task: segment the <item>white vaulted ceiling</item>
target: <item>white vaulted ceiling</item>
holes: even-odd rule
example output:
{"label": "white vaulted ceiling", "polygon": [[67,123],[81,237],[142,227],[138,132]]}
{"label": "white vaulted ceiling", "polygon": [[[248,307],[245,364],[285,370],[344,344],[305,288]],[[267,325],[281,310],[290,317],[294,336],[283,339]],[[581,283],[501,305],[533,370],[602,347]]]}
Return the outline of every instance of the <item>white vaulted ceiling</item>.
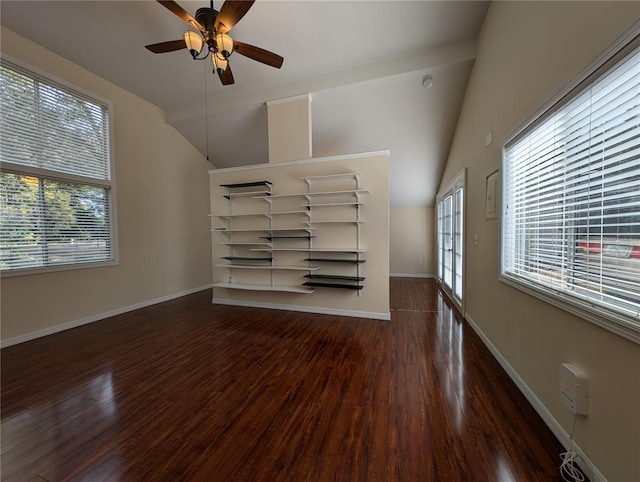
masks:
{"label": "white vaulted ceiling", "polygon": [[[161,54],[150,53],[144,45],[181,38],[188,25],[156,1],[4,1],[0,2],[2,25],[166,110],[166,120],[204,154],[208,155],[217,168],[268,163],[266,101],[309,93],[312,97],[313,135],[313,156],[320,157],[384,149],[390,149],[390,197],[392,207],[432,206],[452,138],[475,54],[475,42],[488,6],[488,1],[288,1],[258,0],[230,33],[235,39],[281,54],[285,60],[281,69],[275,69],[234,53],[230,60],[236,84],[223,87],[207,61],[193,61],[185,50]],[[209,1],[176,1],[193,16],[198,8],[209,6]],[[426,74],[434,77],[433,87],[426,89],[421,83]],[[208,137],[205,128],[205,113],[208,113]],[[219,10],[223,2],[215,0],[214,7]]]}

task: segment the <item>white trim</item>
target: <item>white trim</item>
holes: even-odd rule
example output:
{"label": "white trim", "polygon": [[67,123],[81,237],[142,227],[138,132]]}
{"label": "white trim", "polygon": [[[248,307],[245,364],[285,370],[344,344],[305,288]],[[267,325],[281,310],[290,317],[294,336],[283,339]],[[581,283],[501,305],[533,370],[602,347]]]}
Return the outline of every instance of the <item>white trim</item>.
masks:
{"label": "white trim", "polygon": [[67,330],[107,318],[168,301],[211,288],[213,284],[209,284],[180,292],[149,300],[124,307],[83,318],[33,332],[0,341],[0,348],[3,348]]}
{"label": "white trim", "polygon": [[72,263],[46,266],[42,267],[12,269],[1,271],[0,279],[5,278],[29,275],[45,274],[63,271],[79,270],[84,269],[93,269],[114,266],[116,266],[120,263],[116,260],[109,260],[105,261],[99,261],[83,263],[73,264]]}
{"label": "white trim", "polygon": [[557,90],[542,106],[528,116],[512,131],[504,138],[501,144],[503,151],[505,145],[510,142],[522,132],[528,128],[538,119],[557,104],[576,88],[597,70],[613,57],[628,44],[633,41],[634,37],[640,34],[640,16],[631,21],[629,25],[617,36],[596,53],[594,57]]}
{"label": "white trim", "polygon": [[512,287],[554,306],[592,323],[600,327],[637,344],[640,344],[640,328],[628,321],[614,318],[615,315],[603,309],[599,309],[594,305],[573,298],[567,294],[561,291],[555,291],[550,288],[546,289],[533,283],[528,284],[517,279],[513,278],[506,274],[499,274],[498,280]]}
{"label": "white trim", "polygon": [[230,299],[212,298],[212,304],[219,304],[245,307],[275,309],[279,310],[321,314],[365,318],[387,321],[391,319],[390,312],[386,313],[367,312],[348,310],[342,310],[308,306],[290,305],[285,305],[270,303],[255,302],[235,299]]}
{"label": "white trim", "polygon": [[456,190],[461,187],[466,190],[466,173],[467,167],[464,167],[447,185],[436,194],[436,202],[434,207],[437,207],[438,203],[442,200],[449,195],[453,195]]}
{"label": "white trim", "polygon": [[[475,322],[468,313],[465,313],[465,319],[476,333],[498,362],[545,423],[564,447],[568,450],[569,446],[570,435],[554,417],[547,408],[515,370],[492,343]],[[605,476],[600,472],[596,466],[586,455],[574,440],[573,445],[573,450],[577,451],[578,457],[576,460],[579,466],[592,482],[607,482]]]}
{"label": "white trim", "polygon": [[295,96],[284,98],[279,99],[271,100],[265,102],[267,106],[275,105],[285,103],[301,100],[307,100],[310,102],[312,101],[311,94],[307,93],[308,94],[303,94]]}
{"label": "white trim", "polygon": [[1,58],[21,68],[32,72],[32,73],[65,87],[65,88],[73,90],[86,97],[93,100],[107,105],[111,112],[114,103],[110,100],[84,88],[79,86],[74,83],[52,74],[27,62],[1,51]]}
{"label": "white trim", "polygon": [[435,274],[423,274],[401,273],[391,273],[390,272],[389,277],[411,278],[433,279],[437,279]]}
{"label": "white trim", "polygon": [[217,169],[213,169],[208,171],[209,174],[217,173],[236,172],[250,170],[254,170],[266,168],[271,168],[283,166],[301,165],[311,163],[337,161],[384,155],[390,157],[390,150],[378,150],[380,151],[375,151],[360,153],[334,156],[319,158],[304,159],[273,164],[259,164],[235,167]]}

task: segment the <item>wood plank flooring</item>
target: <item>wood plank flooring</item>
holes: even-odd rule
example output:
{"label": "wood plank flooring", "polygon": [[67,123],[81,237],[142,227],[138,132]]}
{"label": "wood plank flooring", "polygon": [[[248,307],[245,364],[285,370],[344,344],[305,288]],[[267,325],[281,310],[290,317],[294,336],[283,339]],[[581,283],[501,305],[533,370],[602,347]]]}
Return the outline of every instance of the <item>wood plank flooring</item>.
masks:
{"label": "wood plank flooring", "polygon": [[467,324],[447,304],[432,280],[391,279],[392,321],[384,321],[249,308],[212,305],[209,290],[1,350],[2,435],[1,446],[2,481],[83,481],[336,482],[557,481],[560,445]]}

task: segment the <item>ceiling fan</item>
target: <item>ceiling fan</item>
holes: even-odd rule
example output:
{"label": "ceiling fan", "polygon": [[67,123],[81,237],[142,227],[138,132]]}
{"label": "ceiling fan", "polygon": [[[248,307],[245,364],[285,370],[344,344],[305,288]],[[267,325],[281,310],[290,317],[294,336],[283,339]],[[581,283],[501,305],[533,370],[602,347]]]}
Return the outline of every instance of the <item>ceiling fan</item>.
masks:
{"label": "ceiling fan", "polygon": [[[213,0],[210,0],[210,7],[198,8],[194,18],[173,0],[156,0],[161,4],[192,27],[198,29],[199,33],[190,30],[184,33],[183,39],[147,45],[147,49],[154,53],[164,53],[179,50],[184,48],[188,49],[194,60],[204,60],[210,53],[215,73],[217,73],[223,85],[229,85],[234,83],[233,75],[229,65],[229,56],[235,52],[257,61],[276,68],[281,68],[283,61],[283,57],[263,49],[233,39],[227,34],[248,11],[256,0],[226,0],[218,12],[213,7]],[[201,53],[206,45],[205,54],[201,57]]]}

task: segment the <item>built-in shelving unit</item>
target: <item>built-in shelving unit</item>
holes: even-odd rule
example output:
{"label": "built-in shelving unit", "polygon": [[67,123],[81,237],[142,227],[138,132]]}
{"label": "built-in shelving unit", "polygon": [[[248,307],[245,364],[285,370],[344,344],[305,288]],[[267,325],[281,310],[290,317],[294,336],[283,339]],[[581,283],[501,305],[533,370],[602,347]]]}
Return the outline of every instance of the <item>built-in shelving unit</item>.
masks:
{"label": "built-in shelving unit", "polygon": [[[269,204],[265,204],[265,210],[246,210],[247,204],[256,199],[269,200],[272,194],[272,182],[265,180],[220,185],[226,192],[221,196],[228,200],[227,212],[212,214],[215,224],[211,231],[226,235],[226,240],[217,243],[228,248],[230,254],[219,257],[227,263],[215,263],[214,267],[228,269],[228,281],[215,283],[213,287],[254,291],[269,291],[308,294],[314,292],[313,287],[277,285],[274,273],[278,271],[313,271],[319,268],[311,265],[289,265],[276,263],[272,255],[263,256],[253,251],[261,247],[265,249],[272,248],[272,239],[282,236],[301,236],[306,239],[311,236],[312,228],[307,225],[287,227],[276,227],[273,223],[274,217],[296,214],[307,216],[304,208],[282,212],[274,212]],[[266,271],[271,273],[269,284],[238,283],[233,280],[235,270]]]}
{"label": "built-in shelving unit", "polygon": [[[214,236],[226,238],[216,243],[229,251],[214,267],[228,270],[227,282],[216,282],[213,287],[254,291],[272,291],[310,294],[317,288],[332,288],[354,290],[360,295],[365,277],[360,273],[366,249],[362,247],[360,229],[362,223],[361,210],[365,203],[362,197],[369,193],[360,187],[360,175],[354,172],[300,178],[307,186],[306,192],[288,194],[275,191],[271,182],[266,180],[220,185],[225,191],[221,196],[228,201],[226,211],[212,214]],[[299,278],[300,286],[280,285],[276,272],[291,272],[288,279],[296,279],[295,272],[307,272]],[[243,274],[255,272],[256,283],[243,282],[254,275],[243,276],[241,282],[234,282],[234,270],[242,270]],[[272,273],[268,285],[257,273],[266,271]]]}
{"label": "built-in shelving unit", "polygon": [[[320,248],[310,245],[309,250],[309,257],[304,259],[309,262],[318,262],[325,265],[322,269],[322,273],[309,273],[305,277],[309,280],[302,284],[309,287],[361,290],[365,279],[361,274],[362,255],[367,251],[361,247],[360,226],[363,222],[361,215],[361,209],[364,205],[363,196],[369,194],[367,190],[361,189],[359,174],[350,172],[327,175],[305,177],[301,178],[307,185],[307,192],[303,195],[306,201],[304,205],[309,214],[309,226],[320,230],[333,224],[336,229],[346,229],[354,231],[354,245],[337,248]],[[345,181],[353,183],[353,189],[346,189],[328,190],[338,180],[343,188]],[[331,268],[331,264],[324,264],[333,262],[333,266],[352,266],[346,270],[354,272],[348,274],[342,269]],[[314,257],[313,254],[324,254],[343,255],[339,257]],[[325,216],[319,215],[323,212],[331,213]]]}

